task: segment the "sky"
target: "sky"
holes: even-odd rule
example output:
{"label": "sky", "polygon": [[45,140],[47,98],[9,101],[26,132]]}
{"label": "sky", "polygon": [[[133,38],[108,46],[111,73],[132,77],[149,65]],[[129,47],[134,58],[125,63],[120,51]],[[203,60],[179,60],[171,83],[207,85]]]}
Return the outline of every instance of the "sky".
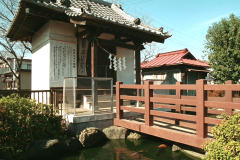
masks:
{"label": "sky", "polygon": [[164,31],[168,31],[172,36],[166,40],[164,44],[159,44],[159,50],[155,52],[160,53],[188,48],[193,55],[198,59],[203,59],[204,54],[204,50],[205,38],[208,29],[213,23],[218,22],[223,18],[228,18],[231,13],[235,14],[236,16],[240,16],[240,0],[119,0],[122,4],[124,11],[135,17],[146,17],[150,21],[153,26],[158,28],[163,27]]}

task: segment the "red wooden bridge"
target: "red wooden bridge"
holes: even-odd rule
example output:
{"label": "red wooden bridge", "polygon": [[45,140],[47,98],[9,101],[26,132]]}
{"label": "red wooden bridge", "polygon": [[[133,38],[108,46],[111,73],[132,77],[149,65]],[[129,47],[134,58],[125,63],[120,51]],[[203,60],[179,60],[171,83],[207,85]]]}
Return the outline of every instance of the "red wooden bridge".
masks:
{"label": "red wooden bridge", "polygon": [[[212,127],[217,124],[221,123],[221,114],[224,112],[230,115],[240,111],[240,100],[239,96],[240,86],[239,84],[232,84],[232,81],[227,81],[226,84],[218,85],[207,85],[205,80],[199,80],[193,85],[180,84],[178,81],[176,85],[155,85],[151,82],[147,81],[142,85],[126,85],[121,82],[117,82],[116,87],[116,103],[117,115],[114,121],[114,125],[123,127],[140,132],[176,142],[181,143],[199,148],[202,148],[202,144],[208,139],[212,137],[210,133]],[[137,108],[135,105],[129,106],[124,106],[123,100],[137,101],[141,103]],[[175,90],[176,95],[165,95],[157,94],[159,90]],[[138,116],[128,119],[124,117],[124,112],[136,112]],[[221,97],[211,97],[209,93],[215,91],[222,93]],[[186,94],[189,90],[194,91],[197,96],[188,96]],[[131,94],[126,90],[135,90],[136,95]],[[163,109],[170,109],[167,111]]]}

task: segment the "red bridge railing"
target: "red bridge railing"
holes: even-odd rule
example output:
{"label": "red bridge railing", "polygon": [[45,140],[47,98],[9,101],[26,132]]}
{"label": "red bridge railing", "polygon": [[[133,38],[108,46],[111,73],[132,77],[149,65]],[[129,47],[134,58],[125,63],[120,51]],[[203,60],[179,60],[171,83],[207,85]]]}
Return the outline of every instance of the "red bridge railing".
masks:
{"label": "red bridge railing", "polygon": [[[116,87],[116,104],[117,114],[113,124],[124,127],[170,140],[201,148],[204,141],[209,138],[209,133],[214,125],[221,123],[221,118],[220,114],[224,112],[231,115],[240,111],[240,100],[239,96],[240,86],[239,84],[232,84],[232,81],[227,81],[226,84],[218,85],[207,85],[205,80],[197,80],[196,84],[193,85],[176,83],[176,85],[154,85],[151,81],[146,81],[141,85],[126,85],[121,82],[117,82]],[[144,123],[131,120],[124,119],[124,111],[140,113],[140,114],[144,115]],[[137,101],[141,102],[142,106],[138,107],[126,105],[123,102],[127,100],[132,101]],[[156,94],[155,92],[161,90],[175,90],[175,95],[168,95]],[[155,123],[162,122],[170,124],[179,128],[172,129],[160,127]],[[123,90],[136,90],[138,94],[140,89],[141,95],[128,95],[127,92],[123,92]],[[188,96],[183,94],[185,91],[194,90],[196,96]],[[221,97],[212,97],[210,93],[214,92],[219,91],[223,93]],[[167,109],[172,110],[167,112],[160,109]],[[185,130],[180,130],[180,128],[185,128]],[[191,133],[187,131],[191,129]]]}

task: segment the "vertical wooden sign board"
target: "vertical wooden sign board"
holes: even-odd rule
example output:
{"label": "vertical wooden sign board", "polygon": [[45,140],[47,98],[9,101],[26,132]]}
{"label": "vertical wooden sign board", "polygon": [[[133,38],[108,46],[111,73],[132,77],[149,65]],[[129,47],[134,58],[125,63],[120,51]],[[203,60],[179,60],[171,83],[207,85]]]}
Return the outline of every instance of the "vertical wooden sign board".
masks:
{"label": "vertical wooden sign board", "polygon": [[87,58],[88,44],[89,44],[87,40],[88,39],[80,39],[79,42],[79,51],[78,55],[79,53],[78,68],[78,76],[87,76],[86,63]]}
{"label": "vertical wooden sign board", "polygon": [[77,59],[76,46],[75,44],[60,42],[56,41],[52,41],[51,46],[50,65],[50,87],[63,87],[63,81],[65,77],[76,77],[77,73]]}

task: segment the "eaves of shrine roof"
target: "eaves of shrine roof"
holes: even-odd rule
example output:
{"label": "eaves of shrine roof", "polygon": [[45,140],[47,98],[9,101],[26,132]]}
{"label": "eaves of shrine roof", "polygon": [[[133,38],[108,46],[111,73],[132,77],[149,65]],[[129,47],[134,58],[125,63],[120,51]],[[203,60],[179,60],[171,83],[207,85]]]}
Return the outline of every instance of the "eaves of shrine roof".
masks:
{"label": "eaves of shrine roof", "polygon": [[42,25],[49,19],[64,21],[70,22],[70,19],[77,19],[75,20],[84,19],[94,19],[94,20],[114,25],[122,28],[129,29],[129,32],[133,31],[137,33],[142,33],[150,37],[152,36],[152,41],[162,42],[166,39],[171,36],[167,32],[163,32],[163,28],[162,27],[158,29],[148,25],[143,24],[139,18],[135,18],[131,16],[124,11],[120,5],[116,4],[109,3],[101,0],[20,0],[18,10],[10,27],[8,31],[7,36],[12,40],[25,40],[29,41],[28,38],[32,36],[37,30]]}

